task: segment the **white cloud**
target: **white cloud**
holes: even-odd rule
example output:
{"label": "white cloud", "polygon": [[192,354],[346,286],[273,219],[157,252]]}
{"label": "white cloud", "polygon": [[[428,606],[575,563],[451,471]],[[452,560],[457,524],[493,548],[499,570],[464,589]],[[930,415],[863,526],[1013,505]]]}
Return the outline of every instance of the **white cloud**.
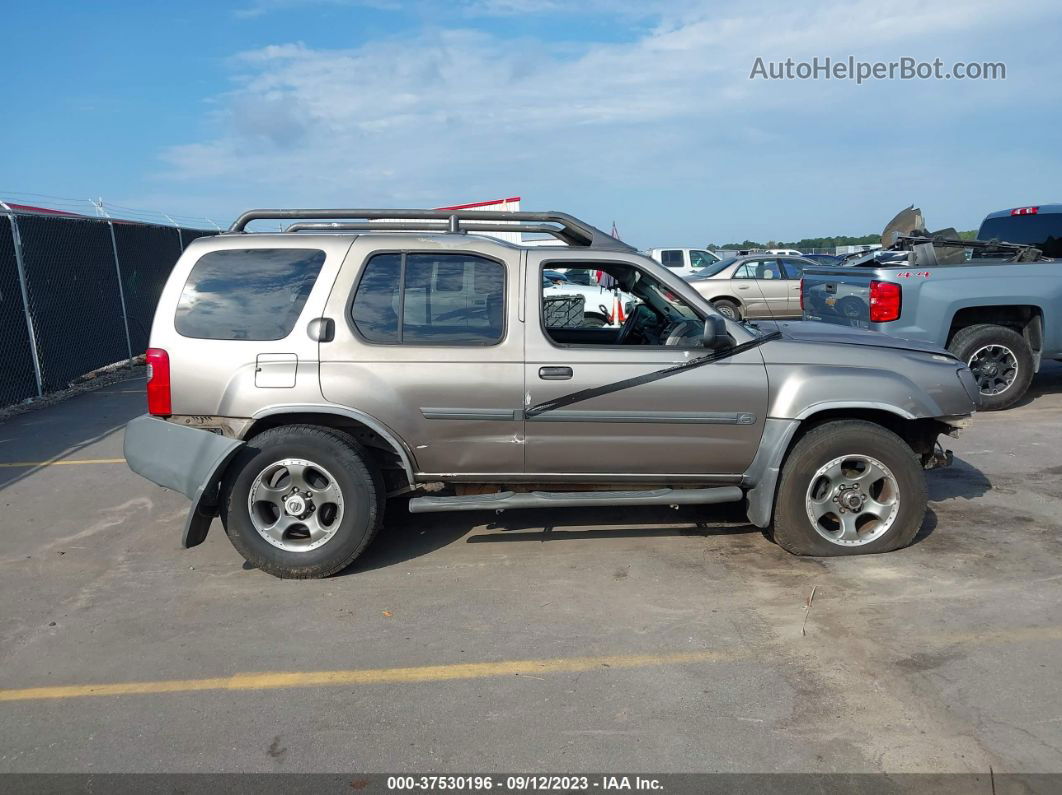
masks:
{"label": "white cloud", "polygon": [[[165,151],[169,180],[228,185],[226,201],[237,203],[439,204],[528,191],[539,203],[625,201],[617,191],[639,191],[656,201],[673,197],[691,223],[690,202],[703,202],[702,214],[717,212],[725,189],[735,203],[792,207],[792,193],[772,187],[766,175],[784,173],[791,184],[808,183],[825,167],[874,174],[891,158],[925,151],[918,138],[988,100],[1013,108],[1045,88],[1015,74],[1028,55],[1016,32],[1052,12],[1039,1],[1008,7],[987,0],[936,6],[910,0],[830,2],[803,9],[775,1],[725,7],[687,2],[656,5],[656,22],[631,41],[575,45],[507,37],[472,29],[431,29],[346,50],[322,50],[301,42],[278,43],[235,56],[233,89],[219,97],[210,118],[211,135]],[[1007,60],[1012,78],[1003,84],[892,83],[858,86],[834,81],[780,82],[749,81],[753,60],[849,55],[868,60],[900,57]],[[480,13],[529,13],[543,6],[520,0],[475,0],[465,8]]]}

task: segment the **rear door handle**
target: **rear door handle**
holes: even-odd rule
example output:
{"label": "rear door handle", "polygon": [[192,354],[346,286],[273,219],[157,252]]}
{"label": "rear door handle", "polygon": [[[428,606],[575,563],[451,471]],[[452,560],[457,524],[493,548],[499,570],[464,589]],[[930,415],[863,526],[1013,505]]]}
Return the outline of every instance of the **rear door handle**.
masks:
{"label": "rear door handle", "polygon": [[565,366],[554,366],[552,367],[541,367],[539,370],[539,377],[543,380],[565,380],[573,378],[573,368]]}

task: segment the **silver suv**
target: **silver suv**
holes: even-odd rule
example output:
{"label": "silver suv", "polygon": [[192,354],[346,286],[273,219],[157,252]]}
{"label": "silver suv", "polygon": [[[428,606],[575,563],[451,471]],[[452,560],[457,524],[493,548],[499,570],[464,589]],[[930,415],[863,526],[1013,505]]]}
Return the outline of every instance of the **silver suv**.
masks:
{"label": "silver suv", "polygon": [[[950,459],[936,444],[939,433],[955,434],[976,409],[978,390],[967,367],[944,350],[871,332],[813,323],[744,323],[722,317],[679,276],[590,225],[563,213],[395,210],[256,210],[243,214],[226,234],[194,241],[174,267],[156,310],[149,351],[148,414],[128,423],[124,452],[132,470],[191,499],[183,546],[200,544],[217,514],[233,544],[249,563],[279,577],[324,577],[347,567],[381,528],[388,499],[406,494],[410,512],[616,505],[682,505],[745,501],[749,520],[791,553],[841,555],[891,550],[909,544],[921,526],[927,499],[922,470]],[[627,301],[622,326],[587,327],[579,301],[545,295],[544,270],[587,269]],[[515,245],[484,233],[550,233],[565,246]],[[246,226],[256,219],[293,219],[282,233],[247,233]]]}

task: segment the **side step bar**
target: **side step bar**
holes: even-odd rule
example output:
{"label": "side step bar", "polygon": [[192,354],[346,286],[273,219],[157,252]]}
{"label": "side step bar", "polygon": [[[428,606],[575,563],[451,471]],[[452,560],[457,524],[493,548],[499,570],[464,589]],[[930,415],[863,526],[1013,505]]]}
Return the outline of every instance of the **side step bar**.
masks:
{"label": "side step bar", "polygon": [[555,507],[711,504],[740,501],[745,494],[737,485],[697,489],[678,489],[664,488],[640,491],[520,492],[505,491],[494,494],[454,496],[422,496],[409,501],[410,513],[491,510]]}

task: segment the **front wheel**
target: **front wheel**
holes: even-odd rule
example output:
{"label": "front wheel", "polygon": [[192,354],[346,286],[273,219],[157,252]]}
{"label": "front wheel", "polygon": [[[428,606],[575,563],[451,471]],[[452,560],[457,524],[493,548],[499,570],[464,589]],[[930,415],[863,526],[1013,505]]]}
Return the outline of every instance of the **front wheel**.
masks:
{"label": "front wheel", "polygon": [[222,521],[233,545],[251,565],[279,578],[318,578],[332,575],[349,565],[369,544],[382,522],[385,494],[381,477],[361,447],[345,434],[325,428],[301,424],[270,429],[251,439],[231,465],[222,496]]}
{"label": "front wheel", "polygon": [[793,448],[783,468],[774,511],[773,538],[781,547],[796,555],[831,556],[886,552],[908,545],[920,529],[927,505],[927,490],[921,466],[912,449],[898,435],[879,425],[858,419],[827,422],[809,431]]}
{"label": "front wheel", "polygon": [[742,318],[740,306],[732,301],[724,299],[720,299],[712,302],[712,305],[716,310],[720,314],[726,318],[737,321]]}

